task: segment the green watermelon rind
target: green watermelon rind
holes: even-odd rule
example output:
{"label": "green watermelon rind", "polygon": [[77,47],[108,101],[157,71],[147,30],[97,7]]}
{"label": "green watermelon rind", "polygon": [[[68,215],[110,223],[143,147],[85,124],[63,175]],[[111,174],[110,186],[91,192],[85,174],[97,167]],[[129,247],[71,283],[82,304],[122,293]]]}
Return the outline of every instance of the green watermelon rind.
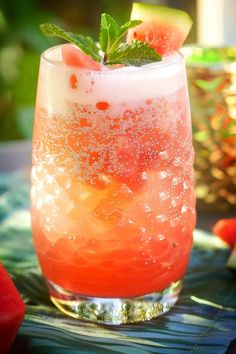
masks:
{"label": "green watermelon rind", "polygon": [[169,24],[173,26],[177,26],[183,34],[187,36],[192,26],[193,22],[190,16],[185,12],[181,10],[169,7],[159,5],[140,3],[134,2],[131,13],[131,20],[140,20],[140,19],[144,22],[156,21],[165,24]]}
{"label": "green watermelon rind", "polygon": [[226,265],[228,269],[233,270],[235,273],[236,271],[236,243],[233,249],[227,262],[227,265]]}

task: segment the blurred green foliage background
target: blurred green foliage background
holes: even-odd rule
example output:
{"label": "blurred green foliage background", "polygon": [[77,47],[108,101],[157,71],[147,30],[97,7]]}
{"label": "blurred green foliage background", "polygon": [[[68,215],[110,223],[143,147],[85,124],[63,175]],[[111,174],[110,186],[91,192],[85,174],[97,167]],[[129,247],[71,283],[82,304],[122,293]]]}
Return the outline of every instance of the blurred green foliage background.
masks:
{"label": "blurred green foliage background", "polygon": [[[60,25],[69,30],[80,33],[91,35],[95,38],[98,33],[101,13],[105,12],[111,14],[120,23],[126,21],[129,17],[132,1],[128,0],[59,0],[1,0],[0,3],[0,141],[22,139],[30,139],[32,135],[35,95],[36,97],[37,78],[40,54],[44,50],[49,47],[60,43],[55,39],[49,39],[44,36],[39,29],[39,24],[46,22],[52,22]],[[144,2],[167,4],[188,11],[193,18],[195,18],[195,1],[181,0],[149,0]],[[192,43],[195,39],[195,29],[194,27],[188,40]]]}

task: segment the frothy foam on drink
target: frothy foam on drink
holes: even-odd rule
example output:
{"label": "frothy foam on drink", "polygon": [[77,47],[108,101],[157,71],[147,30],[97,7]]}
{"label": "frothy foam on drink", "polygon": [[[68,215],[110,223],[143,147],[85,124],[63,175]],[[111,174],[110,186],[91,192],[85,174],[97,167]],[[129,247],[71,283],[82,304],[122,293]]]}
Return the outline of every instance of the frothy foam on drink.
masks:
{"label": "frothy foam on drink", "polygon": [[[131,101],[135,102],[164,96],[173,94],[186,85],[186,77],[185,73],[184,60],[178,52],[174,54],[163,58],[162,61],[145,65],[141,67],[123,67],[111,70],[100,71],[89,71],[65,65],[62,61],[61,46],[56,46],[46,51],[41,58],[40,71],[40,76],[38,92],[38,105],[49,112],[58,113],[63,115],[67,113],[67,102],[95,105],[98,101],[107,101],[113,104],[124,104]],[[70,79],[72,75],[76,77],[77,83],[76,88],[70,86]]]}

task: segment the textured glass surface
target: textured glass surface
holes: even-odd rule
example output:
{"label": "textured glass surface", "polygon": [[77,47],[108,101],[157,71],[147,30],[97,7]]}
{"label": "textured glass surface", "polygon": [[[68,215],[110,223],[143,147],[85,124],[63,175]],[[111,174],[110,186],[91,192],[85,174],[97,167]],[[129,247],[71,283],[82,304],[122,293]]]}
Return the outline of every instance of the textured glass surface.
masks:
{"label": "textured glass surface", "polygon": [[195,242],[192,253],[190,264],[179,300],[173,309],[164,316],[138,325],[116,327],[100,326],[83,322],[68,317],[57,310],[49,300],[47,289],[38,265],[32,242],[30,225],[29,200],[29,178],[21,174],[0,175],[0,243],[0,259],[13,278],[27,306],[27,314],[14,344],[11,354],[17,354],[21,352],[25,354],[39,353],[50,354],[73,354],[78,351],[83,354],[91,353],[132,353],[136,354],[157,353],[166,354],[173,353],[180,354],[188,352],[220,354],[226,351],[230,344],[235,339],[236,325],[235,319],[236,309],[236,287],[235,276],[224,267],[229,255],[229,250],[223,246],[213,235],[198,231],[195,235]]}

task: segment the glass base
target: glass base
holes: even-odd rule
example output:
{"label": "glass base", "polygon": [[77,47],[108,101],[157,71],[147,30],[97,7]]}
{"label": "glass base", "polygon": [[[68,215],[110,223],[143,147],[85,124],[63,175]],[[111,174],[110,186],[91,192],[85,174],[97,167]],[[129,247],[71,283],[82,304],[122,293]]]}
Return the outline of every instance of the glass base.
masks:
{"label": "glass base", "polygon": [[166,313],[175,304],[178,299],[178,295],[182,286],[182,282],[181,280],[171,284],[171,286],[159,292],[155,292],[143,296],[130,298],[102,298],[88,297],[64,290],[63,288],[47,280],[51,300],[60,310],[68,315],[78,319],[83,320],[106,324],[121,324],[138,322],[152,319]]}

